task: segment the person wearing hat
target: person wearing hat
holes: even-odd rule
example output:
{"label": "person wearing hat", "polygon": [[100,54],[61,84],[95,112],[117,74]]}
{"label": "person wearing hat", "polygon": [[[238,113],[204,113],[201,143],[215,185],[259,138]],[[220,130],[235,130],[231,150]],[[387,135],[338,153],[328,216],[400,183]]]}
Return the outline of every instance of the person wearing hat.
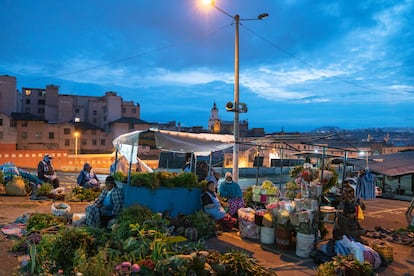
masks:
{"label": "person wearing hat", "polygon": [[77,184],[82,187],[86,189],[92,189],[96,191],[100,190],[100,182],[96,174],[93,170],[91,165],[89,163],[85,163],[83,169],[79,174],[77,178]]}
{"label": "person wearing hat", "polygon": [[49,154],[45,154],[43,159],[38,163],[37,172],[37,174],[38,178],[44,182],[52,184],[54,189],[58,188],[59,186],[59,180],[56,176],[56,173],[51,161],[54,157]]}
{"label": "person wearing hat", "polygon": [[345,180],[344,186],[342,190],[343,190],[343,194],[342,199],[339,203],[337,207],[337,209],[342,210],[344,209],[344,205],[348,203],[351,203],[355,205],[356,206],[357,205],[361,207],[362,211],[366,209],[366,205],[362,201],[360,198],[356,198],[354,188]]}
{"label": "person wearing hat", "polygon": [[359,223],[356,217],[356,206],[353,202],[345,201],[344,204],[342,213],[343,214],[339,213],[335,222],[333,230],[333,237],[336,241],[342,239],[344,235],[351,239],[363,243],[367,242],[360,237],[366,234],[367,230],[363,229]]}
{"label": "person wearing hat", "polygon": [[225,180],[219,185],[219,194],[221,198],[225,201],[227,200],[229,211],[228,209],[229,214],[233,217],[237,217],[238,215],[238,210],[245,207],[245,203],[243,199],[243,194],[240,186],[237,182],[233,181],[233,180],[231,172],[226,172],[225,176]]}
{"label": "person wearing hat", "polygon": [[213,181],[215,184],[215,188],[217,193],[218,186],[218,182],[220,178],[221,175],[220,172],[216,171],[213,169],[212,169],[209,174],[206,178],[207,181]]}

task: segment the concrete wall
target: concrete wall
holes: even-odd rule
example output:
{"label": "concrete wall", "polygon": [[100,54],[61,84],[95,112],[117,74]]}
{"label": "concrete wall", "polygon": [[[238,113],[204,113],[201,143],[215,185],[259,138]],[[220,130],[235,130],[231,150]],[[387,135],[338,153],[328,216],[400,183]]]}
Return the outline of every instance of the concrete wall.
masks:
{"label": "concrete wall", "polygon": [[77,154],[79,155],[70,154],[66,151],[58,150],[44,151],[46,150],[16,150],[0,148],[0,165],[10,161],[20,168],[23,168],[32,170],[36,170],[39,162],[47,152],[54,157],[52,163],[57,171],[75,172],[79,171],[83,168],[83,164],[86,162],[90,163],[94,168],[95,172],[100,173],[109,173],[110,166],[114,160],[114,154]]}

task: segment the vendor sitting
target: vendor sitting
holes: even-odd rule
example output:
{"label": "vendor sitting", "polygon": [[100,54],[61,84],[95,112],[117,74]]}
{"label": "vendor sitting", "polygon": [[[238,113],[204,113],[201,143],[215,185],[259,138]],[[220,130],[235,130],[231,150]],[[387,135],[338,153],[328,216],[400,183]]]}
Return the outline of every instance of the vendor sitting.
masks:
{"label": "vendor sitting", "polygon": [[220,225],[224,231],[231,231],[236,224],[237,220],[229,215],[224,209],[220,202],[219,198],[217,197],[216,190],[215,181],[208,181],[205,191],[201,195],[201,202],[203,211],[205,212],[215,219]]}
{"label": "vendor sitting", "polygon": [[85,163],[83,169],[79,174],[77,178],[77,184],[82,187],[88,189],[92,189],[96,191],[100,190],[100,182],[96,174],[93,170],[92,167],[89,163]]}
{"label": "vendor sitting", "polygon": [[94,203],[86,208],[86,224],[90,226],[99,227],[107,227],[109,220],[116,218],[120,214],[123,203],[123,193],[121,189],[116,186],[115,180],[112,176],[108,176],[105,181],[105,188]]}
{"label": "vendor sitting", "polygon": [[363,229],[360,225],[356,217],[356,211],[355,204],[351,202],[345,201],[343,209],[343,214],[339,213],[333,229],[333,237],[336,241],[342,239],[343,235],[347,236],[348,238],[352,239],[357,242],[366,243],[360,236],[367,234],[367,230]]}

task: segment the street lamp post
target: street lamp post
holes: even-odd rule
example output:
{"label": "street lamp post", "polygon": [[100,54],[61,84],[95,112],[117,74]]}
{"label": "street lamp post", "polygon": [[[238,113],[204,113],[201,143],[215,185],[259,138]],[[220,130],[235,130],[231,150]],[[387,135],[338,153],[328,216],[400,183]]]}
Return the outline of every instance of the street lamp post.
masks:
{"label": "street lamp post", "polygon": [[239,176],[239,138],[240,134],[239,129],[239,25],[240,19],[239,15],[234,15],[235,25],[235,45],[234,68],[234,105],[236,108],[234,111],[234,124],[233,128],[234,134],[233,159],[233,177],[237,183]]}
{"label": "street lamp post", "polygon": [[78,127],[80,123],[80,119],[79,117],[75,117],[74,119],[75,133],[74,131],[75,141],[75,170],[77,170],[78,158],[78,142],[80,134],[79,130],[78,132]]}
{"label": "street lamp post", "polygon": [[75,170],[77,170],[78,158],[78,146],[79,132],[77,131],[76,130],[74,134],[75,138]]}
{"label": "street lamp post", "polygon": [[231,17],[234,21],[235,25],[235,42],[234,69],[234,103],[229,102],[226,105],[227,112],[228,111],[234,112],[234,122],[233,131],[234,135],[233,158],[233,179],[238,182],[239,176],[239,139],[240,135],[239,128],[239,113],[243,113],[247,112],[247,108],[246,104],[239,102],[239,27],[240,21],[251,20],[261,20],[269,16],[267,13],[259,14],[257,18],[245,19],[241,19],[239,15],[237,14],[233,16],[224,10],[215,5],[215,2],[211,0],[204,0],[203,3],[212,6],[227,16]]}

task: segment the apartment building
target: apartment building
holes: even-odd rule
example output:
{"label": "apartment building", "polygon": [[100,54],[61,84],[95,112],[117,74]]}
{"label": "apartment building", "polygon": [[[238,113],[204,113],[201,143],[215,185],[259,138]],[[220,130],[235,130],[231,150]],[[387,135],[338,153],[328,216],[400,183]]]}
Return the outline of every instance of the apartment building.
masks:
{"label": "apartment building", "polygon": [[121,134],[132,131],[150,128],[150,124],[140,119],[140,105],[131,101],[125,101],[113,91],[107,92],[102,97],[59,94],[59,87],[55,85],[49,85],[44,88],[35,88],[23,87],[21,94],[16,87],[16,78],[9,76],[0,76],[0,139],[0,149],[11,148],[18,150],[32,150],[43,149],[52,150],[56,149],[65,150],[70,153],[108,153],[113,152],[112,140]]}
{"label": "apartment building", "polygon": [[54,85],[48,85],[45,89],[33,88],[22,88],[22,105],[21,112],[28,113],[42,117],[49,123],[61,123],[73,121],[76,117],[81,122],[88,122],[109,132],[110,122],[126,117],[140,119],[140,108],[139,104],[135,104],[131,101],[123,101],[122,97],[118,96],[115,92],[106,92],[103,97],[85,96],[75,95],[59,94],[59,87]]}
{"label": "apartment building", "polygon": [[3,113],[9,116],[12,114],[10,113],[20,110],[20,102],[21,98],[19,97],[20,93],[18,91],[16,87],[16,78],[11,76],[3,75],[5,76],[0,76],[0,113]]}

